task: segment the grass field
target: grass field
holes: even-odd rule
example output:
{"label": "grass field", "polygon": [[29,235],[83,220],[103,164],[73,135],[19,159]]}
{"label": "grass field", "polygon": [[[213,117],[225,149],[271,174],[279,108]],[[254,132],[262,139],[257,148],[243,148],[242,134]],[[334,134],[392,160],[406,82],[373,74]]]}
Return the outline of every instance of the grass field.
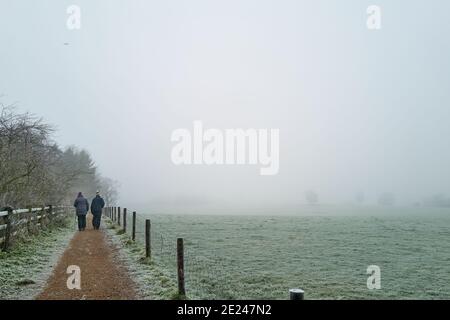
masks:
{"label": "grass field", "polygon": [[[384,298],[409,299],[433,299],[450,298],[450,212],[446,210],[415,209],[359,208],[348,209],[349,215],[343,215],[344,209],[340,208],[335,210],[340,215],[330,215],[322,213],[333,208],[317,208],[316,213],[308,215],[273,216],[149,215],[152,222],[152,253],[155,261],[166,268],[175,279],[175,243],[177,236],[185,239],[185,268],[187,293],[190,298],[229,299],[287,299],[289,288],[299,287],[305,290],[305,297],[309,299],[380,299]],[[378,265],[381,269],[381,290],[369,290],[366,284],[368,276],[366,270],[369,265]],[[363,211],[359,216],[354,214]]]}

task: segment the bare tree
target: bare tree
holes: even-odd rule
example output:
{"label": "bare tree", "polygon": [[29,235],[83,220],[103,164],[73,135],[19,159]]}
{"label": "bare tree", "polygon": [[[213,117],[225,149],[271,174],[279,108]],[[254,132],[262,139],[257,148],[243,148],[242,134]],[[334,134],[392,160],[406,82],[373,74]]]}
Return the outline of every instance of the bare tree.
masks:
{"label": "bare tree", "polygon": [[79,150],[75,147],[70,147],[63,151],[51,138],[54,129],[40,118],[28,113],[16,113],[14,107],[0,105],[0,207],[22,207],[66,202],[72,199],[78,191],[82,191],[89,196],[93,196],[98,188],[105,190],[109,201],[113,202],[117,197],[117,183],[110,179],[104,178],[99,175],[94,162],[88,152],[84,150]]}
{"label": "bare tree", "polygon": [[305,192],[305,199],[309,205],[314,205],[318,203],[318,197],[317,193],[311,190]]}
{"label": "bare tree", "polygon": [[360,191],[356,193],[355,197],[355,201],[360,204],[364,203],[365,197],[364,193],[361,191]]}
{"label": "bare tree", "polygon": [[99,185],[98,189],[99,189],[107,205],[115,205],[118,199],[118,182],[109,178],[104,177],[100,177],[99,181]]}
{"label": "bare tree", "polygon": [[37,196],[36,191],[38,191],[36,184],[40,182],[33,179],[33,175],[39,175],[44,172],[54,149],[54,145],[49,137],[53,129],[41,119],[27,113],[21,114],[15,114],[13,108],[1,105],[0,116],[0,197],[2,203],[14,206],[26,198],[33,198]]}
{"label": "bare tree", "polygon": [[380,194],[378,199],[378,203],[381,205],[386,206],[391,206],[395,204],[395,197],[393,193],[389,192],[385,192],[381,194]]}

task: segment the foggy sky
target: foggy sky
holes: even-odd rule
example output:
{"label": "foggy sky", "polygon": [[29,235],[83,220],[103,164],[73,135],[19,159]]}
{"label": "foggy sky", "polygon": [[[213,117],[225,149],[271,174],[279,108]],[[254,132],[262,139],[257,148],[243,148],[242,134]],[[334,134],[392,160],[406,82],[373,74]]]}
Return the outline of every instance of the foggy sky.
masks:
{"label": "foggy sky", "polygon": [[[32,112],[57,126],[56,140],[63,146],[76,145],[89,151],[103,174],[120,182],[121,202],[131,205],[159,204],[163,206],[195,207],[205,205],[211,208],[293,205],[304,202],[304,191],[314,189],[323,203],[344,203],[353,201],[356,191],[364,191],[367,202],[375,202],[378,194],[387,191],[395,193],[400,204],[410,204],[434,193],[450,193],[450,26],[448,1],[299,1],[223,0],[162,1],[0,0],[0,93],[4,103],[18,102],[19,110]],[[278,176],[259,176],[259,166],[175,166],[171,161],[171,132],[179,128],[191,129],[194,120],[201,120],[206,128],[276,128],[280,130],[280,166]],[[366,26],[366,8],[373,3],[382,8],[382,30],[369,31]],[[81,7],[81,30],[70,31],[66,27],[66,9],[71,3]]]}

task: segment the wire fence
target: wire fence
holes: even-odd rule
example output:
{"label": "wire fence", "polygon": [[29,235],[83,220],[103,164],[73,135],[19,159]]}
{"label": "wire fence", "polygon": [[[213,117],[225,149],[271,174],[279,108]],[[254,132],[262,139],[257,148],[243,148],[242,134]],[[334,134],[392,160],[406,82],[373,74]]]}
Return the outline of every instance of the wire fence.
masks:
{"label": "wire fence", "polygon": [[[204,242],[197,239],[183,239],[183,246],[182,251],[183,261],[179,261],[180,249],[176,241],[181,238],[172,227],[170,223],[162,223],[156,218],[150,215],[143,215],[131,212],[123,208],[117,207],[106,207],[105,214],[114,224],[118,226],[137,242],[147,247],[146,244],[149,240],[150,260],[169,271],[170,276],[178,283],[179,295],[184,295],[184,289],[190,299],[235,299],[235,289],[230,285],[229,276],[224,270],[233,264],[233,259],[214,252]],[[150,230],[146,231],[146,223],[150,219]]]}

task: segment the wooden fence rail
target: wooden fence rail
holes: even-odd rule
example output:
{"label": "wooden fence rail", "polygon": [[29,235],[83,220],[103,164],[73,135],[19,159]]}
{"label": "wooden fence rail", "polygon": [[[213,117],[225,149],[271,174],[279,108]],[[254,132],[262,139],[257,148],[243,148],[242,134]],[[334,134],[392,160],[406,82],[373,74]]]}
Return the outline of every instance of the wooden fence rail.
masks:
{"label": "wooden fence rail", "polygon": [[56,217],[63,215],[67,215],[71,212],[70,207],[64,206],[48,206],[46,207],[9,210],[0,212],[0,246],[3,251],[7,251],[11,246],[13,240],[21,234],[34,234],[38,229],[50,224]]}

